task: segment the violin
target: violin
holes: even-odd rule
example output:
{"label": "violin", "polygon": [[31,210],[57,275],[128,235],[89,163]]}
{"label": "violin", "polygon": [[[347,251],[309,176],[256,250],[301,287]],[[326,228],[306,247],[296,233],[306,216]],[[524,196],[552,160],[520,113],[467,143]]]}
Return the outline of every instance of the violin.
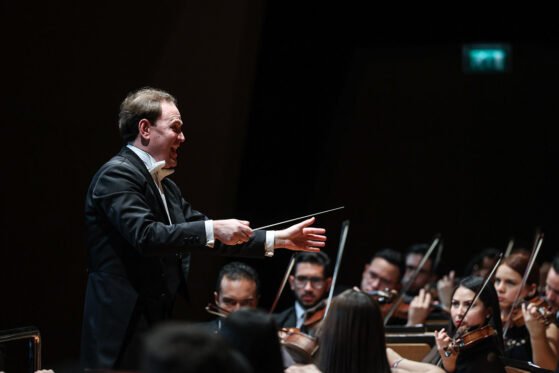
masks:
{"label": "violin", "polygon": [[297,363],[306,364],[310,363],[319,347],[318,340],[314,335],[316,330],[319,326],[323,319],[326,311],[326,301],[323,300],[313,307],[306,310],[305,319],[301,328],[313,334],[313,335],[304,332],[298,328],[283,328],[278,331],[280,342],[290,353],[291,356]]}
{"label": "violin", "polygon": [[511,321],[513,325],[518,327],[525,325],[523,314],[521,308],[521,304],[525,304],[526,307],[533,303],[536,307],[538,318],[543,321],[547,327],[552,321],[554,316],[553,309],[549,304],[545,298],[541,297],[533,297],[532,299],[524,301],[515,308],[511,316],[512,320]]}
{"label": "violin", "polygon": [[290,351],[290,354],[297,363],[310,363],[319,347],[318,340],[316,337],[303,333],[297,328],[283,328],[278,331],[278,334],[281,345]]}
{"label": "violin", "polygon": [[313,329],[318,326],[319,323],[323,320],[326,310],[326,301],[323,299],[318,303],[314,306],[306,310],[305,315],[305,319],[302,325],[309,329]]}
{"label": "violin", "polygon": [[459,331],[458,335],[445,350],[445,356],[448,357],[454,352],[459,352],[466,349],[470,348],[480,342],[497,335],[497,331],[490,325],[485,325],[485,326],[472,330],[463,334],[462,335]]}

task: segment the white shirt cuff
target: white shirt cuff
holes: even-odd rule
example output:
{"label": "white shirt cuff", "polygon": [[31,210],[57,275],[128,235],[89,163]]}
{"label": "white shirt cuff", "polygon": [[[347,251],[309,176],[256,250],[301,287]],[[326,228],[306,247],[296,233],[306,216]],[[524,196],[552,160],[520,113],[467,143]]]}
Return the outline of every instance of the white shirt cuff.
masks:
{"label": "white shirt cuff", "polygon": [[206,240],[207,238],[206,245],[208,247],[213,248],[215,242],[213,224],[213,220],[206,220],[205,222]]}
{"label": "white shirt cuff", "polygon": [[270,257],[272,257],[274,254],[275,233],[275,231],[266,231],[265,253],[265,256]]}

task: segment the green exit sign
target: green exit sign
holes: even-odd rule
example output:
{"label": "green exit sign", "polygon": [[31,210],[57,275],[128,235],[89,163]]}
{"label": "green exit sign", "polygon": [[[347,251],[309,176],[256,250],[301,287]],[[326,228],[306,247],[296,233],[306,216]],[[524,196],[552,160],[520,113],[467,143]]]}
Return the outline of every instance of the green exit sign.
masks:
{"label": "green exit sign", "polygon": [[511,71],[511,48],[509,44],[467,44],[463,46],[463,71],[467,73],[503,73]]}

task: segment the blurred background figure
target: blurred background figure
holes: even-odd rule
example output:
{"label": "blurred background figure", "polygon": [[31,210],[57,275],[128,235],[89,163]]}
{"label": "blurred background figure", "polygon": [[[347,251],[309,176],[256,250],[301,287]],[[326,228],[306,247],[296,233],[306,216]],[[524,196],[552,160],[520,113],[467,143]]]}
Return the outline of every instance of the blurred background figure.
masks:
{"label": "blurred background figure", "polygon": [[214,304],[208,306],[209,310],[221,316],[206,323],[200,323],[210,331],[216,333],[220,330],[222,323],[222,317],[226,317],[231,313],[244,307],[251,308],[257,308],[260,297],[260,281],[257,272],[249,265],[238,261],[234,261],[223,266],[219,273],[216,284],[214,295]]}
{"label": "blurred background figure", "polygon": [[159,325],[147,334],[144,345],[144,352],[141,364],[141,373],[252,373],[250,366],[242,355],[228,346],[219,335],[213,334],[195,325],[188,325],[183,323],[173,322]]}
{"label": "blurred background figure", "polygon": [[246,359],[252,367],[253,372],[280,373],[284,371],[284,367],[278,334],[277,327],[271,316],[261,310],[251,309],[242,309],[233,313],[228,318],[224,319],[220,334],[227,343],[233,348],[239,351]]}

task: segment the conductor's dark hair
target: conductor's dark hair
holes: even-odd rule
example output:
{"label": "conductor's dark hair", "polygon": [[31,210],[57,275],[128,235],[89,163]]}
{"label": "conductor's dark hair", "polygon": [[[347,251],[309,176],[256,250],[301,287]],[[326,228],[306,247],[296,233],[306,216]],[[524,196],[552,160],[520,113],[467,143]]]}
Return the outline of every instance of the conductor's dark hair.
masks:
{"label": "conductor's dark hair", "polygon": [[119,121],[119,130],[124,143],[130,143],[134,141],[139,134],[138,124],[140,120],[145,119],[149,120],[152,125],[155,125],[156,121],[161,115],[162,111],[161,106],[161,102],[169,102],[176,105],[177,101],[172,95],[162,90],[149,87],[145,87],[136,91],[129,93],[120,106]]}

